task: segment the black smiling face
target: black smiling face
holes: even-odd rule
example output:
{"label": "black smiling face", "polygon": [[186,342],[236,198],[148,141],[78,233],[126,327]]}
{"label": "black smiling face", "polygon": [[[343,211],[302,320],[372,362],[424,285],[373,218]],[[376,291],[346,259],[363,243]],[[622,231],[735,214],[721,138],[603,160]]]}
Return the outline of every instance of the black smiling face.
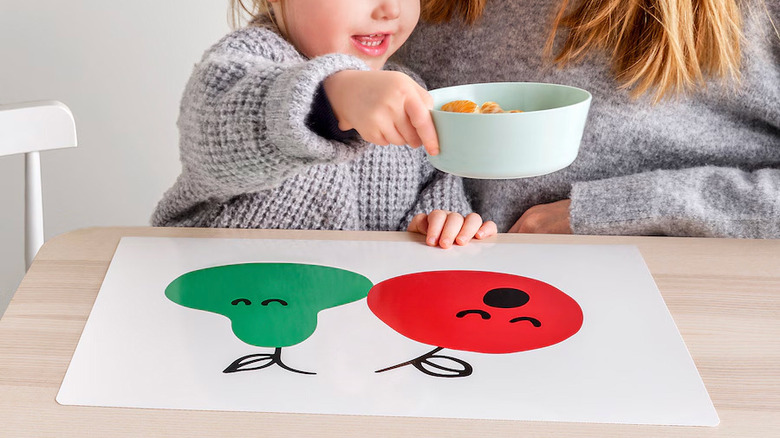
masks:
{"label": "black smiling face", "polygon": [[[513,309],[521,307],[528,303],[531,300],[529,294],[519,289],[503,287],[505,288],[494,288],[485,293],[482,299],[483,303],[491,308],[500,309]],[[492,316],[490,312],[480,309],[468,309],[457,312],[456,317],[462,318],[470,314],[474,314],[478,315],[484,320],[491,319]],[[513,323],[523,321],[528,321],[535,327],[540,327],[541,323],[538,319],[527,316],[517,316],[509,319],[508,323]]]}

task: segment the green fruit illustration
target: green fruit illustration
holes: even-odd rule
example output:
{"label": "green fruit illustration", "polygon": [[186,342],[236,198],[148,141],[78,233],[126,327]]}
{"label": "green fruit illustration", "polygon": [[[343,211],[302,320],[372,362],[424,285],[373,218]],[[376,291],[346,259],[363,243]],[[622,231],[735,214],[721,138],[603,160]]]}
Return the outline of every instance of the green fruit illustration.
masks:
{"label": "green fruit illustration", "polygon": [[318,311],[353,302],[366,297],[373,284],[369,279],[359,274],[342,269],[324,266],[292,263],[247,263],[213,267],[189,272],[178,277],[166,287],[165,294],[171,301],[186,307],[217,313],[229,318],[235,335],[241,340],[252,345],[266,347],[284,347],[294,345],[307,339],[316,329]]}

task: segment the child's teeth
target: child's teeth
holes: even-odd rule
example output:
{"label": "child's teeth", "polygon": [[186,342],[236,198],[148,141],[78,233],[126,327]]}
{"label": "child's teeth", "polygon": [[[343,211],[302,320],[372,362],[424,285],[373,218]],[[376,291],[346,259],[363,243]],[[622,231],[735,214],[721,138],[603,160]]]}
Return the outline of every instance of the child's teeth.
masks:
{"label": "child's teeth", "polygon": [[362,45],[369,47],[375,47],[379,45],[383,42],[384,38],[381,39],[376,41],[367,41],[366,39],[376,38],[382,36],[382,34],[370,34],[372,35],[368,35],[359,41]]}

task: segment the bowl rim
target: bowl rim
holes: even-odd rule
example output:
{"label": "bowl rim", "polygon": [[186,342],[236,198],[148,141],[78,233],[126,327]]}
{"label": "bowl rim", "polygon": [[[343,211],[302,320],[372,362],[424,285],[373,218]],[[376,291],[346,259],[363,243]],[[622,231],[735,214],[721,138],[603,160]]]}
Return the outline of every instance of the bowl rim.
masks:
{"label": "bowl rim", "polygon": [[535,114],[559,110],[565,108],[576,107],[574,106],[589,104],[592,99],[592,94],[588,91],[578,87],[567,85],[554,83],[538,82],[506,81],[500,81],[496,82],[484,82],[464,84],[450,86],[437,88],[427,91],[430,93],[447,90],[455,88],[470,86],[477,86],[501,84],[512,85],[536,85],[551,86],[555,88],[566,88],[571,89],[585,93],[585,99],[571,104],[547,109],[530,111],[525,111],[518,113],[495,113],[491,114],[473,113],[464,113],[445,111],[434,107],[429,111],[438,113],[459,116],[518,116],[530,114]]}

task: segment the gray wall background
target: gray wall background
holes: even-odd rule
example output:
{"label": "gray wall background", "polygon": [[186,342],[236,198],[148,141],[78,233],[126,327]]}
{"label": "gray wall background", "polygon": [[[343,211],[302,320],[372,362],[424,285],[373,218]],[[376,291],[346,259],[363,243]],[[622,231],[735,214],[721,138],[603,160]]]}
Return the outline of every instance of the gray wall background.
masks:
{"label": "gray wall background", "polygon": [[[46,152],[41,155],[46,239],[76,229],[93,226],[126,226],[147,225],[154,206],[179,173],[176,121],[179,99],[193,66],[205,49],[229,31],[226,0],[137,0],[126,2],[99,0],[40,0],[36,1],[0,0],[0,103],[40,100],[58,100],[68,105],[74,114],[79,140],[78,148]],[[23,218],[24,214],[24,159],[21,155],[0,158],[0,315],[4,312],[24,274]]]}

